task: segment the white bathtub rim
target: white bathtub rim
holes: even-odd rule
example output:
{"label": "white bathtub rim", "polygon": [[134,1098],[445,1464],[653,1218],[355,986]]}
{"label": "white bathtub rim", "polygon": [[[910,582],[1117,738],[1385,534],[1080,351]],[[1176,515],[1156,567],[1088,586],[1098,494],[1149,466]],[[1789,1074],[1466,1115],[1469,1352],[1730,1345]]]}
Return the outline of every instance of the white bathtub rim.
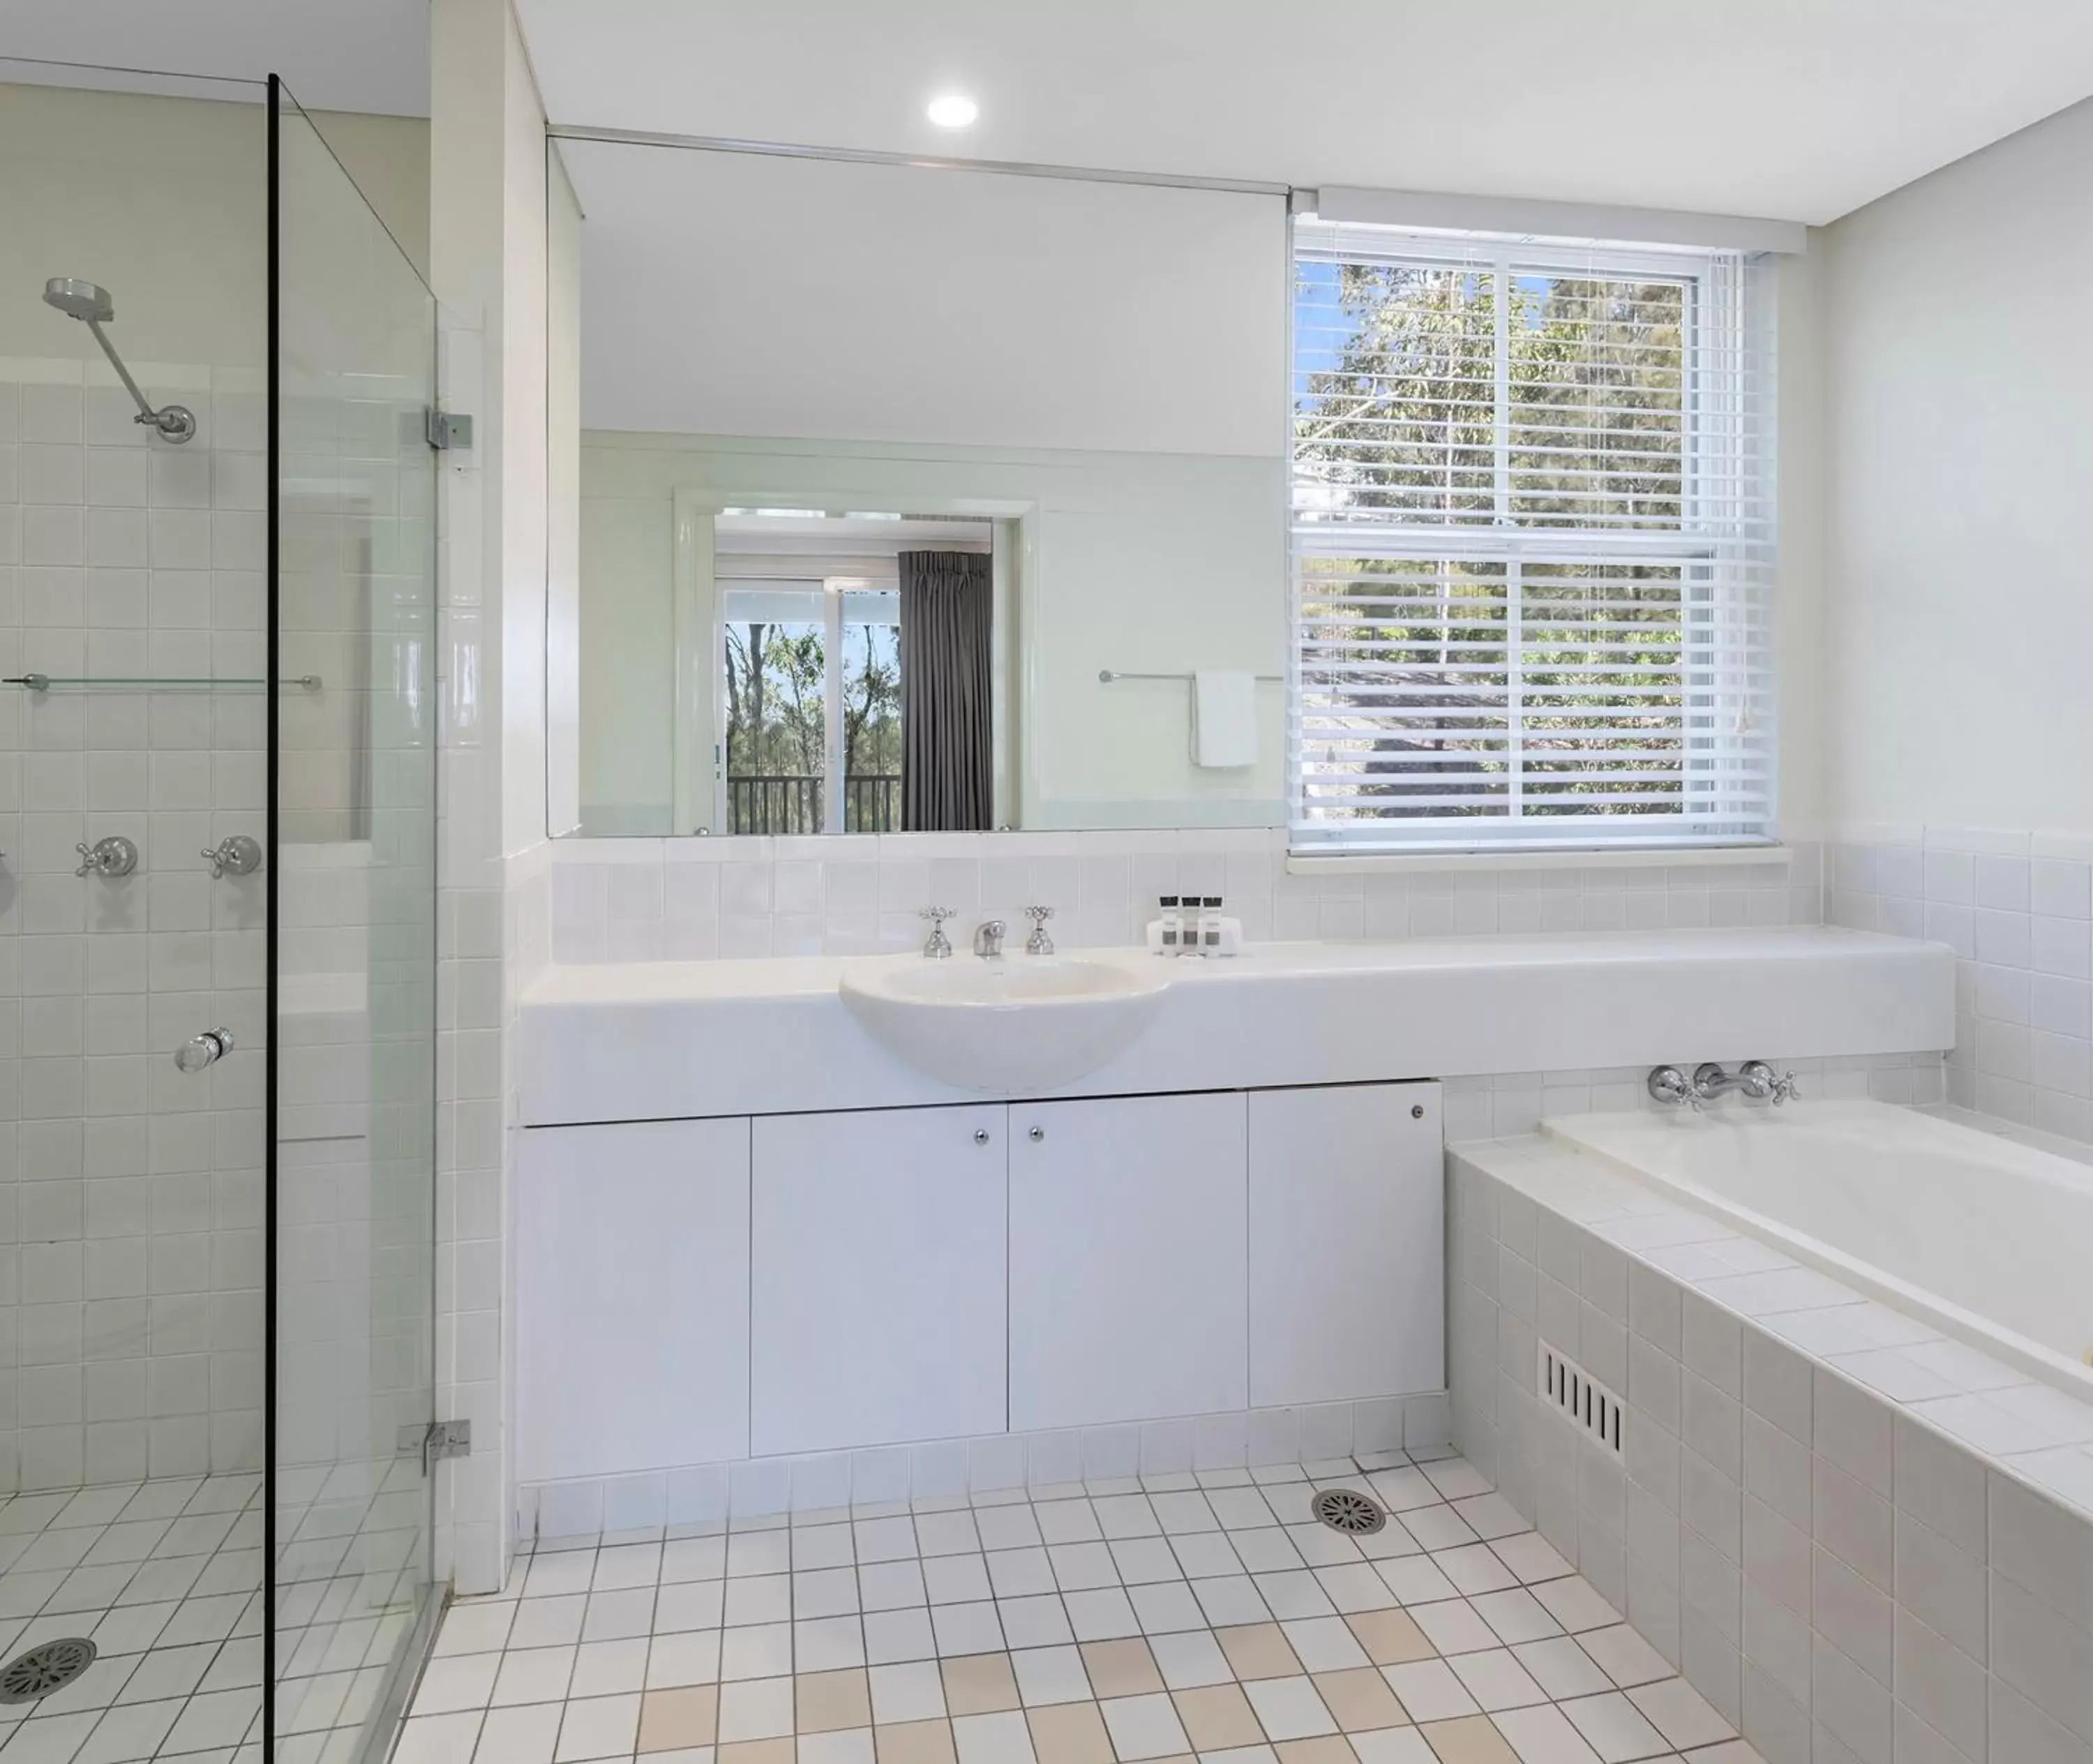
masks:
{"label": "white bathtub rim", "polygon": [[[1648,1169],[1622,1154],[1578,1137],[1580,1127],[1623,1120],[1648,1123],[1649,1115],[1632,1113],[1550,1117],[1539,1123],[1543,1137],[1578,1155],[1592,1159],[1691,1209],[1705,1214],[1794,1258],[1792,1265],[1809,1267],[1852,1289],[1857,1298],[1874,1300],[2079,1402],[2093,1404],[2093,1367],[1771,1218],[1690,1183]],[[1979,1129],[1928,1113],[1924,1116],[1958,1133],[1971,1134],[2027,1159],[2054,1158],[2051,1152],[1981,1133]],[[2030,1168],[2016,1172],[2052,1184],[2065,1179],[2062,1172]],[[1870,1103],[1852,1107],[1891,1108],[1898,1105]]]}

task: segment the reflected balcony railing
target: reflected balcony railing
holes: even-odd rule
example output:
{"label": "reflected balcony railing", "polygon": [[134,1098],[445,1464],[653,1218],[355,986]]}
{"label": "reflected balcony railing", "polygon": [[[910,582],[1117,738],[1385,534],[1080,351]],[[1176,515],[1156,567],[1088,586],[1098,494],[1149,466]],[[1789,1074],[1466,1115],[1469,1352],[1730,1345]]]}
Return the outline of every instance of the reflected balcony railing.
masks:
{"label": "reflected balcony railing", "polygon": [[[727,785],[729,831],[736,834],[765,835],[817,834],[826,831],[826,782],[820,774],[750,774],[729,777]],[[895,832],[901,830],[902,778],[897,774],[849,774],[843,782],[843,832]]]}

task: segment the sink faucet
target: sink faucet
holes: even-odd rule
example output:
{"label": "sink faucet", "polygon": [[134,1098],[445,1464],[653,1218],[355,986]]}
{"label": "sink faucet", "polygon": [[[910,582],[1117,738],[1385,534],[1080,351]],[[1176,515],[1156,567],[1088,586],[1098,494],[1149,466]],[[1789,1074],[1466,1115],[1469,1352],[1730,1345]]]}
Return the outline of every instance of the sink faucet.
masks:
{"label": "sink faucet", "polygon": [[1001,919],[990,919],[982,923],[976,930],[973,939],[973,950],[976,956],[983,959],[999,958],[1003,953],[1002,946],[1007,927]]}
{"label": "sink faucet", "polygon": [[944,921],[956,915],[955,908],[933,906],[921,908],[919,917],[931,924],[931,931],[922,951],[925,958],[945,959],[953,955],[952,947],[945,933]]}

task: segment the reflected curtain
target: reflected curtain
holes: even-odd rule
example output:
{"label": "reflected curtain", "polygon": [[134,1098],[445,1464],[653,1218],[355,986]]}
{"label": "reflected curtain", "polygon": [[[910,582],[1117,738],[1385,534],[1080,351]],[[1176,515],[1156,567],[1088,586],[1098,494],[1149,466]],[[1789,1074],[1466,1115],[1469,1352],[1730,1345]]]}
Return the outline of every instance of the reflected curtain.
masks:
{"label": "reflected curtain", "polygon": [[992,816],[990,673],[991,561],[985,553],[904,550],[898,556],[900,604],[899,643],[903,721],[903,828],[909,831],[987,830]]}

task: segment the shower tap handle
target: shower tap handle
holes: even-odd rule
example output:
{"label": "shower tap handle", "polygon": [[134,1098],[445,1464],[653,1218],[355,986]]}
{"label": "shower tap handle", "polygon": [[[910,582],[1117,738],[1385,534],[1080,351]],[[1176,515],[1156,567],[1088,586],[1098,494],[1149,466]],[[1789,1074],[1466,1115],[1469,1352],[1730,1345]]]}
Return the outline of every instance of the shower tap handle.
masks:
{"label": "shower tap handle", "polygon": [[82,860],[73,873],[81,878],[95,873],[110,879],[128,876],[136,869],[139,855],[136,844],[122,835],[109,835],[100,839],[91,846],[81,841],[75,847]]}
{"label": "shower tap handle", "polygon": [[218,880],[227,875],[242,876],[251,874],[261,867],[262,853],[258,843],[249,834],[233,834],[227,836],[216,847],[203,849],[200,855],[210,864],[212,878]]}

